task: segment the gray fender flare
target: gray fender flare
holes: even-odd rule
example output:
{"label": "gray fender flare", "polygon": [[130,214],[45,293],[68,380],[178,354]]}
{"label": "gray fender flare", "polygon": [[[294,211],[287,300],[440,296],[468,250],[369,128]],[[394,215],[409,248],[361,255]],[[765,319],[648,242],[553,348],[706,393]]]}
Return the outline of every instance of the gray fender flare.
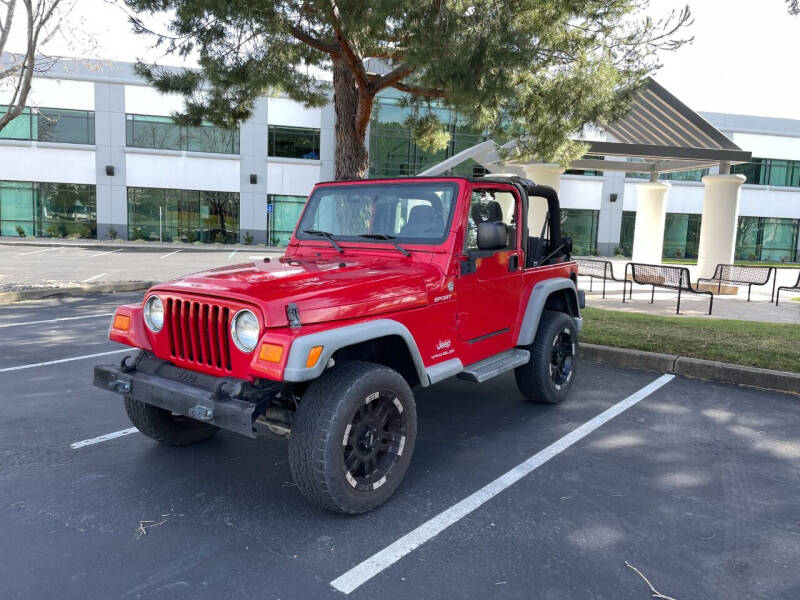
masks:
{"label": "gray fender flare", "polygon": [[[298,336],[291,345],[283,377],[285,381],[298,382],[315,379],[321,375],[333,354],[339,349],[373,339],[394,335],[401,337],[407,346],[421,385],[429,386],[429,379],[417,345],[407,326],[390,319],[378,319],[310,334]],[[306,361],[310,350],[316,346],[323,346],[322,354],[314,367],[306,367]]]}
{"label": "gray fender flare", "polygon": [[558,278],[545,280],[535,284],[530,296],[516,343],[519,346],[526,346],[533,342],[547,299],[554,293],[564,289],[571,290],[575,297],[575,305],[579,314],[572,316],[579,333],[582,327],[582,319],[580,315],[579,301],[576,287],[572,279]]}

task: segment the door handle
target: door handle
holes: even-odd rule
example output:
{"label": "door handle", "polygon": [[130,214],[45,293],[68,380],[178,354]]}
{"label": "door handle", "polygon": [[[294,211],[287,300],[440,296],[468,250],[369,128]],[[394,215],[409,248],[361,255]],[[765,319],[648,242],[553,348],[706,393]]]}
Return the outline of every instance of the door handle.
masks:
{"label": "door handle", "polygon": [[514,271],[518,270],[519,266],[519,254],[513,254],[509,256],[508,269],[510,271]]}

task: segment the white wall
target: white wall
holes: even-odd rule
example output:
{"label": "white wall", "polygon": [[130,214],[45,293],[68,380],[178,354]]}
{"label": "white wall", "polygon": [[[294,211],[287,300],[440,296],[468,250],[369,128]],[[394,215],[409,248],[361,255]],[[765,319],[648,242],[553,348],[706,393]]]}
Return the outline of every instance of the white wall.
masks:
{"label": "white wall", "polygon": [[561,207],[566,208],[573,208],[599,210],[601,206],[601,198],[603,186],[603,182],[601,178],[593,179],[589,179],[584,176],[566,176],[561,179],[559,194],[559,198]]}
{"label": "white wall", "polygon": [[91,150],[85,150],[35,147],[32,145],[0,144],[0,180],[95,184],[96,178],[95,152]]}
{"label": "white wall", "polygon": [[740,215],[749,216],[775,217],[796,219],[800,218],[800,189],[794,188],[767,187],[757,186],[743,186],[740,201]]}
{"label": "white wall", "polygon": [[181,112],[184,108],[184,103],[183,96],[176,94],[162,94],[153,88],[147,86],[125,85],[125,112],[129,114],[140,114],[147,115],[168,116],[175,112]]}
{"label": "white wall", "polygon": [[[59,80],[40,78],[33,78],[27,104],[31,106],[50,108],[57,108],[81,110],[94,110],[94,98],[93,83],[85,81]],[[7,88],[0,88],[0,104],[8,104],[12,95],[11,90]]]}
{"label": "white wall", "polygon": [[752,152],[753,157],[760,158],[770,158],[794,160],[800,160],[800,138],[774,135],[767,135],[744,133],[733,133],[733,140],[738,146],[748,151]]}
{"label": "white wall", "polygon": [[314,165],[268,162],[267,193],[272,194],[307,196],[315,183],[319,182],[320,172],[320,165]]}
{"label": "white wall", "polygon": [[307,108],[295,101],[287,98],[268,98],[268,125],[275,125],[314,128],[319,129],[321,125],[321,108]]}
{"label": "white wall", "polygon": [[234,156],[230,159],[172,156],[127,152],[126,160],[127,187],[143,187],[240,192],[240,165],[238,156]]}

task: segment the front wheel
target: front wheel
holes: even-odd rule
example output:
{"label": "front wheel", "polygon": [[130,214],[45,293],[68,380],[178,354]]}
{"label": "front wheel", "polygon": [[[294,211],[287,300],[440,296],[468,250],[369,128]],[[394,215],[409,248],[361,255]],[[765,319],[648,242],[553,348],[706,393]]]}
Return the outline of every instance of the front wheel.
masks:
{"label": "front wheel", "polygon": [[293,478],[298,488],[309,500],[322,507],[339,513],[356,514],[372,510],[386,501],[400,484],[409,466],[416,439],[416,410],[412,392],[406,381],[396,371],[374,363],[354,361],[340,364],[327,371],[313,383],[302,397],[293,422],[289,446],[289,463]]}
{"label": "front wheel", "polygon": [[568,314],[557,311],[544,310],[533,343],[528,348],[532,356],[529,362],[515,369],[515,378],[519,390],[528,400],[539,403],[557,404],[567,397],[575,378],[578,346],[577,331],[573,320]]}

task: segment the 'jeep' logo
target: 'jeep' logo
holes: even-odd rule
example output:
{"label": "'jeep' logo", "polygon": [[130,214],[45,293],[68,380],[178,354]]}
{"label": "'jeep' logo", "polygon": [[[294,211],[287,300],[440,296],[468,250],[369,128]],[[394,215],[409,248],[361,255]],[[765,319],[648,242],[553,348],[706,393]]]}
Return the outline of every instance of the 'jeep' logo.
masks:
{"label": "'jeep' logo", "polygon": [[436,349],[437,351],[445,349],[450,348],[451,344],[451,340],[449,339],[447,340],[440,340],[437,344]]}

